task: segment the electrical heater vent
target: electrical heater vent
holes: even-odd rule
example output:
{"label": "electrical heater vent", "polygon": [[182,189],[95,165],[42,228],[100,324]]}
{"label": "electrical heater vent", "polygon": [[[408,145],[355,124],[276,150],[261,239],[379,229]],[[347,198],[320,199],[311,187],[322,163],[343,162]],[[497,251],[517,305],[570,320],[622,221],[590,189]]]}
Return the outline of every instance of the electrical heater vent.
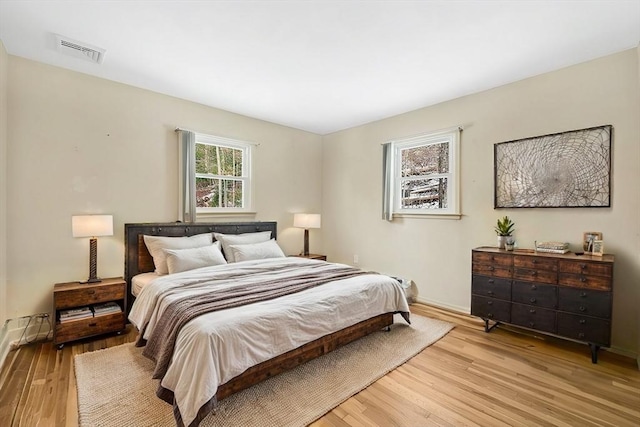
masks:
{"label": "electrical heater vent", "polygon": [[58,51],[64,54],[87,60],[95,63],[102,64],[105,52],[105,50],[62,36],[56,35],[56,46]]}

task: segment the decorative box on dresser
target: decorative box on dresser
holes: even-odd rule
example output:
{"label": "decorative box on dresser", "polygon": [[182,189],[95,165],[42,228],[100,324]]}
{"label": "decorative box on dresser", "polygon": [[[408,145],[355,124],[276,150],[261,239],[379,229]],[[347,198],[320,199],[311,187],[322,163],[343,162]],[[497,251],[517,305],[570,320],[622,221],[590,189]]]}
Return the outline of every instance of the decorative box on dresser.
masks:
{"label": "decorative box on dresser", "polygon": [[[59,283],[54,285],[53,299],[55,324],[54,329],[54,345],[61,349],[66,342],[112,332],[120,332],[124,330],[126,325],[125,314],[123,310],[126,306],[126,283],[122,277],[105,279],[100,282],[92,283],[83,283],[77,282]],[[94,317],[82,318],[61,323],[60,315],[63,310],[76,309],[114,301],[120,308],[120,312],[100,315]]]}
{"label": "decorative box on dresser", "polygon": [[613,268],[614,256],[609,254],[602,256],[545,253],[528,250],[507,251],[490,247],[481,247],[472,250],[472,291],[471,314],[482,318],[485,322],[485,331],[488,332],[501,322],[587,343],[591,347],[592,362],[597,364],[597,352],[599,347],[610,347],[612,307]]}

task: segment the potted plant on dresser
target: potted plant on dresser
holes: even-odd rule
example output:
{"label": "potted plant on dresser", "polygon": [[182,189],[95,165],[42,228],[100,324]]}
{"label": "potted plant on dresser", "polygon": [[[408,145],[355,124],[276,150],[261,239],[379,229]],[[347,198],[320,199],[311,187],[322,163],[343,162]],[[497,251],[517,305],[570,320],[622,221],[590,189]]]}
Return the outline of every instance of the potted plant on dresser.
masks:
{"label": "potted plant on dresser", "polygon": [[514,229],[515,224],[507,215],[502,218],[497,220],[497,224],[495,230],[498,236],[497,240],[499,249],[505,249],[505,244],[508,238],[512,236]]}

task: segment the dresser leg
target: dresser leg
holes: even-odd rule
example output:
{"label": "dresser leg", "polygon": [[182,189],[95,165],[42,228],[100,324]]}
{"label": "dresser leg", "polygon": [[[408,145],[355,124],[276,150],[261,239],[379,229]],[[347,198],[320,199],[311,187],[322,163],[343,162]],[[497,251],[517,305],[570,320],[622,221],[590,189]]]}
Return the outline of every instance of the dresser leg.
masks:
{"label": "dresser leg", "polygon": [[595,364],[597,363],[597,357],[598,359],[597,353],[600,347],[601,346],[599,346],[595,344],[589,343],[589,346],[591,350],[591,353],[592,363]]}
{"label": "dresser leg", "polygon": [[483,319],[485,323],[485,332],[487,333],[489,332],[499,324],[499,322],[495,322],[493,325],[489,326],[489,320],[487,319]]}

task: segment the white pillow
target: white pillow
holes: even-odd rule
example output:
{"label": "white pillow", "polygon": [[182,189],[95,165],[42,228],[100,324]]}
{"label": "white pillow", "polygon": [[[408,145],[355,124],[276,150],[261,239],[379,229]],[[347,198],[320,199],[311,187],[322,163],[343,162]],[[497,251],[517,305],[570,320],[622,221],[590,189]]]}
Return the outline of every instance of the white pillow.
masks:
{"label": "white pillow", "polygon": [[201,247],[186,249],[165,249],[167,266],[169,274],[171,274],[203,267],[225,264],[227,263],[219,248],[215,244]]}
{"label": "white pillow", "polygon": [[262,232],[237,234],[236,235],[230,234],[213,233],[216,240],[221,242],[225,258],[226,258],[229,263],[235,262],[235,258],[233,253],[230,248],[231,245],[240,245],[258,243],[268,241],[271,239],[271,231],[266,231]]}
{"label": "white pillow", "polygon": [[168,266],[167,266],[165,249],[186,249],[207,246],[212,244],[212,233],[205,233],[187,237],[177,237],[155,236],[143,235],[144,241],[149,251],[153,258],[157,274],[168,274]]}
{"label": "white pillow", "polygon": [[235,262],[273,258],[280,258],[285,257],[285,255],[275,240],[274,238],[269,241],[251,244],[239,245],[230,245],[231,252],[234,254]]}

